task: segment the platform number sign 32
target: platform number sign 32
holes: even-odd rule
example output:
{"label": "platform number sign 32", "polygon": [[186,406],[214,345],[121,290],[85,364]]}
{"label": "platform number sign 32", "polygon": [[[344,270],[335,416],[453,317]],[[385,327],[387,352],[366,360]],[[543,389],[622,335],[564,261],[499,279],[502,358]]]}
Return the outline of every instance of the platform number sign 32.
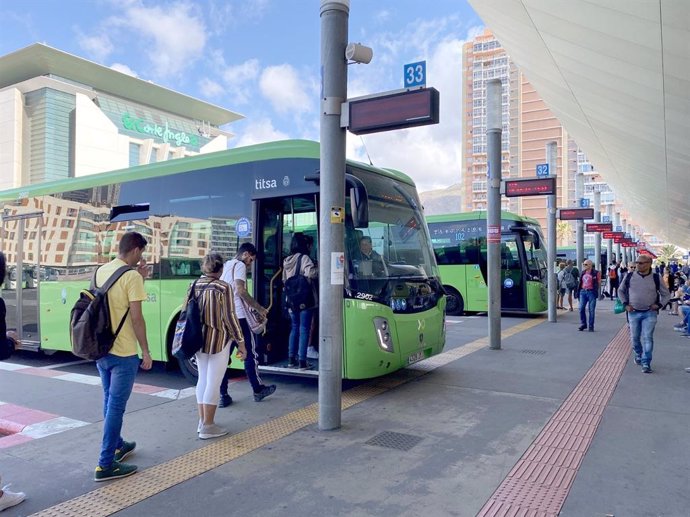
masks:
{"label": "platform number sign 32", "polygon": [[404,65],[404,88],[423,87],[426,85],[426,61],[421,61]]}

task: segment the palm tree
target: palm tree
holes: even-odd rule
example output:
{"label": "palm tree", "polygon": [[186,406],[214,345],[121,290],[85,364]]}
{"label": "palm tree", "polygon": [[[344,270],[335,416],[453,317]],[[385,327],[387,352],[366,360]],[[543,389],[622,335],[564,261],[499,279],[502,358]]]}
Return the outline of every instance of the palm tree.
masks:
{"label": "palm tree", "polygon": [[557,221],[556,225],[557,241],[558,245],[568,245],[572,230],[570,224],[566,221]]}
{"label": "palm tree", "polygon": [[679,259],[681,254],[679,249],[674,245],[670,244],[666,244],[660,248],[658,255],[658,259],[666,263],[667,265],[670,261]]}

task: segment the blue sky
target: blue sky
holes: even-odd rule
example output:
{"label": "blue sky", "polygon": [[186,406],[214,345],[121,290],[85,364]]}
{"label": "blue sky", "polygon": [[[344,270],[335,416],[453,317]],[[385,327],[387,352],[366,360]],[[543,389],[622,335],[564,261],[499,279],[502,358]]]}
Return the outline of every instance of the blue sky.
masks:
{"label": "blue sky", "polygon": [[[69,0],[23,0],[19,2],[0,1],[0,18],[4,20],[0,41],[0,55],[40,42],[243,114],[247,118],[227,127],[234,135],[230,147],[283,138],[319,139],[319,98],[320,37],[319,0]],[[461,80],[462,44],[483,29],[483,24],[465,0],[351,0],[348,39],[374,48],[374,58],[369,65],[351,65],[348,70],[348,97],[402,88],[402,64],[427,60],[427,84],[441,91],[441,123],[437,125],[359,137],[348,133],[348,156],[366,161],[366,152],[376,165],[400,169],[411,175],[422,190],[445,187],[459,181],[461,158]]]}

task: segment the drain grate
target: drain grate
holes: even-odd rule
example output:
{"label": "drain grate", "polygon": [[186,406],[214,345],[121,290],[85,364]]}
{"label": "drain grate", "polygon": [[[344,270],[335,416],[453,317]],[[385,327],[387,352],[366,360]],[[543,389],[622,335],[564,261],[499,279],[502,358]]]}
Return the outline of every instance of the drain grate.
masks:
{"label": "drain grate", "polygon": [[546,351],[545,350],[525,349],[521,349],[520,352],[522,353],[536,355],[542,355],[546,354]]}
{"label": "drain grate", "polygon": [[418,436],[395,432],[385,431],[375,436],[366,442],[366,444],[390,448],[399,450],[408,451],[419,443],[423,438]]}

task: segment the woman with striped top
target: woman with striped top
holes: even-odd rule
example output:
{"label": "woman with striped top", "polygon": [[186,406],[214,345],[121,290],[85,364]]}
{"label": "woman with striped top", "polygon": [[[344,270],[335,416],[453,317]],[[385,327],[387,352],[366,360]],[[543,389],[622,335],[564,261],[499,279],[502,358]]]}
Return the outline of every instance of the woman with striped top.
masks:
{"label": "woman with striped top", "polygon": [[233,289],[225,282],[220,280],[224,262],[220,253],[210,253],[204,257],[201,268],[203,275],[193,284],[194,294],[198,300],[201,311],[205,343],[196,355],[198,370],[198,381],[196,387],[196,394],[200,419],[198,428],[199,438],[204,439],[219,437],[227,434],[227,430],[215,424],[214,419],[219,397],[219,387],[227,366],[232,342],[236,342],[238,346],[238,358],[245,359],[246,350],[242,332],[235,314]]}

